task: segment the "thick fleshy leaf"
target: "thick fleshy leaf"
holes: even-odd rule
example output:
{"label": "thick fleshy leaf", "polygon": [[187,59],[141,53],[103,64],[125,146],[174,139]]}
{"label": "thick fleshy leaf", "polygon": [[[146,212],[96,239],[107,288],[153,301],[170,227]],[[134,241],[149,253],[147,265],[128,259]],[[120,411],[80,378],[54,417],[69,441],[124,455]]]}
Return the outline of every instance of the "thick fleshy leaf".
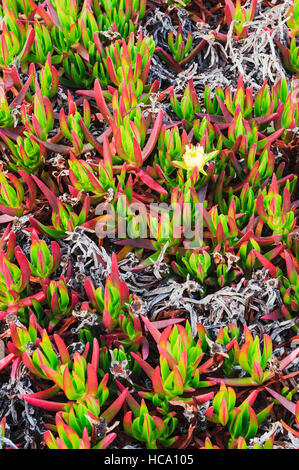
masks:
{"label": "thick fleshy leaf", "polygon": [[281,360],[280,365],[281,370],[284,370],[287,366],[293,362],[295,358],[299,355],[299,347],[298,347],[287,356],[283,359]]}
{"label": "thick fleshy leaf", "polygon": [[277,392],[272,389],[268,387],[265,387],[266,390],[283,406],[294,415],[295,415],[296,411],[296,405],[292,402]]}
{"label": "thick fleshy leaf", "polygon": [[110,433],[104,437],[101,441],[99,446],[95,448],[101,449],[105,449],[114,441],[117,436],[117,434],[115,433]]}
{"label": "thick fleshy leaf", "polygon": [[65,408],[70,405],[67,403],[61,403],[52,401],[48,401],[36,398],[29,395],[18,395],[19,398],[22,399],[26,401],[33,406],[39,407],[49,411],[56,412],[65,410]]}
{"label": "thick fleshy leaf", "polygon": [[70,356],[66,346],[64,342],[60,336],[56,334],[53,335],[59,353],[62,361],[65,364],[70,364],[71,362]]}
{"label": "thick fleshy leaf", "polygon": [[132,356],[141,367],[148,376],[151,380],[154,372],[154,368],[152,366],[142,359],[136,354],[132,352],[131,353]]}
{"label": "thick fleshy leaf", "polygon": [[161,334],[158,330],[152,323],[149,319],[142,315],[140,315],[140,316],[144,323],[147,328],[153,337],[157,344],[159,344],[161,336]]}
{"label": "thick fleshy leaf", "polygon": [[7,356],[0,360],[0,370],[4,369],[7,365],[11,363],[16,357],[16,355],[12,353],[10,354],[7,355]]}
{"label": "thick fleshy leaf", "polygon": [[123,404],[126,399],[128,392],[129,388],[125,388],[119,396],[105,411],[105,412],[101,414],[101,417],[105,419],[108,424],[116,415],[120,410]]}
{"label": "thick fleshy leaf", "polygon": [[141,170],[139,170],[137,174],[141,181],[150,188],[159,193],[167,196],[168,195],[168,191],[165,189],[152,178],[145,171]]}
{"label": "thick fleshy leaf", "polygon": [[228,414],[228,410],[227,403],[225,397],[223,397],[223,398],[220,405],[219,412],[218,414],[220,423],[224,426],[227,424],[229,416]]}

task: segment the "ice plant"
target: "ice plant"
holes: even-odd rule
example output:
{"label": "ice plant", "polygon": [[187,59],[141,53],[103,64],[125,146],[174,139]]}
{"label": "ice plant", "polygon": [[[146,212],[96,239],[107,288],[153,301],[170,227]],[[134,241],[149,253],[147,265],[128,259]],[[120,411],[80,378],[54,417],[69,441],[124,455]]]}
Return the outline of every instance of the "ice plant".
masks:
{"label": "ice plant", "polygon": [[[275,433],[269,430],[274,418],[289,418],[293,429],[281,419],[286,435],[274,445],[295,446],[293,436],[298,437],[299,409],[292,383],[297,371],[286,368],[298,358],[297,336],[299,252],[296,189],[299,116],[298,63],[298,0],[276,7],[265,1],[256,19],[257,1],[227,0],[208,7],[200,0],[84,0],[2,0],[0,8],[0,154],[0,366],[1,376],[0,447],[47,447],[55,449],[99,449],[137,445],[144,448],[189,447],[243,449],[273,448]],[[284,339],[272,334],[272,321],[286,329]],[[225,65],[226,61],[242,72],[236,83]],[[268,334],[256,334],[256,319],[267,323]],[[282,63],[290,73],[271,84]],[[33,432],[46,420],[44,442]],[[195,313],[202,315],[204,325],[194,321]],[[34,405],[42,410],[29,420]],[[16,411],[21,433],[14,427]],[[175,427],[180,424],[180,437],[175,436]],[[179,7],[188,8],[188,17]],[[266,73],[270,79],[259,82]],[[254,41],[256,32],[262,41]]]}
{"label": "ice plant", "polygon": [[231,205],[228,211],[227,215],[220,213],[217,206],[213,206],[211,210],[208,213],[203,205],[201,208],[203,219],[208,228],[210,232],[213,245],[217,249],[224,245],[227,246],[233,246],[237,242],[239,233],[238,228],[236,222],[236,216],[235,211],[233,205]]}
{"label": "ice plant", "polygon": [[254,18],[257,5],[257,0],[251,0],[250,7],[249,9],[246,9],[241,6],[241,0],[236,0],[236,7],[231,0],[226,0],[225,13],[225,18],[228,28],[233,23],[233,30],[235,34],[236,34],[238,38],[245,38],[248,34],[248,28],[245,24],[249,22]]}
{"label": "ice plant", "polygon": [[[251,448],[254,449],[273,449],[274,433],[263,445],[259,442],[254,442]],[[245,437],[240,436],[236,441],[231,443],[230,446],[231,449],[248,449],[248,447],[244,438]]]}
{"label": "ice plant", "polygon": [[145,85],[147,79],[150,65],[150,61],[155,49],[155,43],[152,37],[144,38],[142,33],[140,33],[135,41],[134,33],[130,33],[127,44],[124,40],[115,42],[112,46],[107,47],[106,52],[107,56],[106,65],[110,80],[118,87],[120,86],[123,78],[123,72],[131,78],[135,85],[139,78]]}
{"label": "ice plant", "polygon": [[111,273],[106,279],[106,283],[104,292],[101,287],[95,289],[91,280],[87,279],[84,284],[86,292],[93,308],[96,308],[99,313],[103,314],[103,322],[106,328],[111,331],[119,324],[119,316],[124,313],[124,309],[129,305],[129,291],[125,282],[120,280],[119,275],[116,255],[113,253],[112,258]]}
{"label": "ice plant", "polygon": [[109,424],[120,410],[126,398],[128,389],[125,389],[113,403],[103,412],[101,408],[100,401],[92,395],[87,396],[83,401],[74,404],[70,407],[66,407],[66,411],[59,411],[56,415],[56,429],[59,435],[59,439],[55,439],[51,431],[46,431],[44,437],[45,441],[49,448],[80,448],[81,443],[84,442],[84,448],[103,449],[113,442],[116,436],[116,433],[109,433]]}
{"label": "ice plant", "polygon": [[292,37],[290,42],[290,46],[289,48],[280,43],[277,39],[275,41],[282,55],[283,61],[285,67],[288,71],[295,72],[298,77],[299,71],[299,57],[298,59],[299,46],[297,46],[295,37]]}
{"label": "ice plant", "polygon": [[202,365],[199,365],[204,355],[203,351],[206,347],[205,330],[200,324],[197,324],[199,338],[197,342],[193,339],[190,324],[186,321],[186,328],[180,325],[170,326],[164,329],[163,333],[159,333],[146,319],[143,319],[155,339],[159,353],[159,366],[154,368],[148,364],[142,359],[135,354],[131,353],[135,360],[152,380],[153,392],[138,392],[141,397],[151,399],[154,405],[161,407],[164,411],[168,412],[169,401],[173,399],[180,400],[184,402],[192,401],[191,398],[184,397],[184,392],[191,392],[198,388],[211,385],[211,381],[200,381],[200,374],[208,371],[213,361],[208,361]]}
{"label": "ice plant", "polygon": [[[229,252],[226,255],[222,256],[218,251],[214,251],[214,262],[216,266],[216,274],[218,285],[222,287],[233,282],[240,273],[240,271],[237,264],[238,258]],[[213,279],[209,282],[213,283]]]}
{"label": "ice plant", "polygon": [[0,307],[3,311],[10,305],[12,305],[20,299],[22,293],[28,288],[30,279],[30,266],[28,260],[19,246],[17,246],[14,251],[14,252],[18,265],[11,262],[3,250],[0,250]]}
{"label": "ice plant", "polygon": [[200,103],[194,87],[193,80],[189,80],[189,81],[182,98],[179,103],[178,98],[175,93],[173,87],[170,91],[170,101],[173,109],[176,114],[183,123],[187,131],[190,131],[193,122],[196,118],[196,113],[200,113],[201,111]]}
{"label": "ice plant", "polygon": [[30,34],[30,29],[26,31],[26,29],[22,21],[18,19],[15,13],[11,10],[4,15],[2,27],[0,55],[0,62],[1,66],[8,67],[13,61],[16,56],[21,60],[30,46],[31,39]]}
{"label": "ice plant", "polygon": [[0,172],[0,211],[5,214],[15,217],[19,217],[31,211],[35,205],[36,187],[31,177],[25,171],[19,171],[18,173],[24,181],[28,187],[28,192],[26,193],[22,182],[15,174],[11,173],[4,174],[3,172]]}
{"label": "ice plant", "polygon": [[48,315],[49,323],[49,329],[52,330],[61,319],[67,317],[71,312],[78,301],[78,296],[73,289],[70,295],[69,290],[64,281],[61,279],[58,281],[48,281],[48,279],[43,279],[43,290],[47,299],[48,304],[50,308],[50,311]]}
{"label": "ice plant", "polygon": [[0,135],[7,145],[10,151],[9,158],[9,166],[13,171],[17,172],[21,170],[29,174],[36,173],[41,166],[45,163],[47,152],[45,147],[42,143],[38,143],[32,139],[32,135],[28,132],[24,131],[24,139],[20,136],[17,137],[16,143],[3,134],[2,135],[0,130]]}
{"label": "ice plant", "polygon": [[[236,213],[243,215],[236,221],[238,228],[242,229],[249,221],[255,211],[255,197],[253,188],[248,183],[244,183],[239,197],[234,194],[232,187],[228,192],[228,199],[227,204],[223,198],[222,204],[222,208],[223,212],[228,213],[230,205],[234,201]],[[221,201],[218,202],[221,204]]]}
{"label": "ice plant", "polygon": [[299,36],[299,4],[298,0],[294,0],[293,4],[289,7],[289,9],[287,13],[287,17],[288,19],[287,24],[291,31],[290,34],[291,35]]}
{"label": "ice plant", "polygon": [[[52,65],[50,51],[47,56],[47,60],[45,64],[41,70],[39,77],[39,82],[42,96],[46,97],[50,99],[54,97],[58,91],[59,81],[59,77],[57,69]],[[32,71],[32,75],[35,76],[34,64],[32,63],[30,66]],[[35,92],[35,82],[33,79],[31,83],[31,87]]]}
{"label": "ice plant", "polygon": [[122,345],[130,350],[137,351],[140,345],[143,341],[142,330],[140,320],[131,307],[132,300],[129,294],[128,288],[125,282],[120,280],[119,275],[116,255],[112,254],[111,274],[106,279],[106,283],[104,291],[101,287],[95,289],[91,280],[87,279],[84,284],[86,293],[92,305],[102,316],[102,322],[109,332],[116,332],[120,330],[119,334],[107,335],[115,340],[117,344]]}
{"label": "ice plant", "polygon": [[183,8],[181,7],[186,6],[190,3],[190,0],[167,0],[167,4],[170,5],[172,5],[172,3],[175,3],[177,7]]}
{"label": "ice plant", "polygon": [[85,358],[77,353],[75,352],[72,365],[72,370],[70,370],[68,365],[60,367],[60,370],[56,371],[45,364],[41,364],[42,369],[49,379],[51,379],[64,393],[67,398],[72,401],[76,401],[80,400],[83,401],[90,395],[100,399],[100,403],[103,404],[107,399],[109,393],[107,387],[108,374],[104,377],[100,383],[98,383],[96,368],[91,364],[86,362]]}
{"label": "ice plant", "polygon": [[[110,83],[119,88],[122,84],[124,76],[128,84],[130,81],[135,89],[141,81],[145,86],[148,76],[151,59],[155,49],[155,43],[152,37],[144,37],[141,32],[136,39],[132,31],[127,41],[118,39],[114,41],[109,46],[104,47],[97,29],[93,36],[93,43],[89,48],[90,54],[88,62],[83,60],[79,54],[69,53],[67,57],[63,60],[63,64],[68,80],[60,79],[69,86],[74,86],[74,83],[78,87],[90,88],[96,77],[100,81],[101,85],[106,89]],[[72,74],[74,78],[73,84],[71,81]]]}
{"label": "ice plant", "polygon": [[174,31],[170,31],[168,35],[168,47],[171,54],[170,54],[160,47],[157,47],[155,52],[163,59],[171,65],[177,72],[181,72],[186,64],[190,61],[205,47],[206,43],[205,39],[202,39],[192,50],[193,42],[193,37],[191,32],[188,32],[186,42],[184,41],[183,36],[183,31],[182,26],[180,23],[176,33],[176,37],[174,41]]}
{"label": "ice plant", "polygon": [[[260,154],[261,155],[257,155],[257,144],[254,144],[251,146],[247,155],[247,164],[250,171],[248,178],[248,182],[253,185],[253,190],[259,187],[262,181],[273,175],[275,163],[274,153],[270,150],[271,146],[269,142]],[[276,173],[279,174],[281,168],[277,167]]]}
{"label": "ice plant", "polygon": [[[177,127],[166,129],[166,125],[162,126],[158,143],[158,151],[155,157],[155,164],[153,168],[147,167],[148,173],[160,183],[167,186],[172,192],[178,189],[187,191],[190,186],[197,190],[207,184],[213,173],[215,164],[212,161],[205,170],[200,171],[200,167],[195,164],[194,168],[187,171],[184,169],[186,165],[183,158],[187,148],[199,151],[201,146],[207,158],[210,156],[213,161],[211,150],[215,149],[214,140],[212,133],[208,134],[204,120],[202,126],[198,126],[198,120],[195,120],[193,127],[194,136],[200,144],[196,146],[190,145],[188,136],[184,128],[181,135]],[[219,139],[217,150],[221,147],[221,139]],[[214,136],[217,134],[214,130]]]}
{"label": "ice plant", "polygon": [[[91,114],[90,107],[88,101],[84,99],[83,104],[83,116],[78,112],[77,107],[71,96],[70,92],[68,92],[68,116],[66,116],[63,108],[61,108],[59,115],[59,122],[62,134],[67,139],[72,142],[74,151],[77,156],[82,153],[83,147],[83,143],[85,139],[85,134],[88,138],[90,132],[88,132],[91,122]],[[90,139],[93,144],[93,140]]]}
{"label": "ice plant", "polygon": [[169,447],[175,442],[177,438],[171,437],[176,427],[178,420],[174,416],[174,412],[162,418],[150,414],[144,400],[143,399],[140,406],[135,406],[133,411],[135,416],[133,419],[132,411],[127,412],[124,417],[123,424],[126,434],[137,440],[145,443],[147,449],[157,449],[157,443],[164,447]]}
{"label": "ice plant", "polygon": [[213,149],[222,150],[222,137],[217,135],[214,127],[210,122],[208,117],[204,117],[202,120],[196,119],[193,124],[193,130],[194,136],[197,141],[200,145],[204,147],[206,153],[212,151]]}
{"label": "ice plant", "polygon": [[213,400],[212,405],[206,412],[206,415],[208,419],[214,422],[220,423],[222,426],[226,426],[229,420],[229,416],[230,412],[234,409],[236,401],[236,394],[233,388],[224,386],[226,385],[221,385],[219,392],[215,396]]}
{"label": "ice plant", "polygon": [[[60,78],[60,82],[64,85],[70,88],[90,88],[93,84],[94,80],[97,75],[97,66],[92,67],[89,63],[84,61],[80,54],[74,53],[70,50],[67,55],[64,55],[63,60],[63,68],[66,75]],[[61,51],[65,50],[65,46],[63,43],[60,47]],[[104,83],[107,87],[107,78],[105,77]],[[63,37],[63,42],[65,42],[65,37]],[[73,77],[73,80],[70,79]]]}
{"label": "ice plant", "polygon": [[262,222],[268,226],[274,235],[280,236],[285,241],[287,241],[289,234],[294,230],[296,223],[295,219],[294,206],[291,206],[291,199],[290,186],[288,180],[283,191],[283,195],[280,194],[275,174],[273,174],[272,180],[268,192],[265,189],[258,194],[256,201],[256,210]]}
{"label": "ice plant", "polygon": [[225,102],[225,94],[224,90],[220,87],[219,86],[215,89],[213,98],[211,95],[211,90],[209,85],[205,85],[204,96],[204,103],[207,115],[220,115],[222,114],[221,107],[219,103],[219,98],[224,104]]}
{"label": "ice plant", "polygon": [[12,111],[8,104],[5,94],[2,88],[0,86],[0,128],[3,127],[10,127],[14,126],[15,121],[13,116]]}
{"label": "ice plant", "polygon": [[[94,89],[94,97],[98,106],[101,115],[97,115],[98,118],[104,118],[109,123],[111,119],[116,125],[120,125],[129,119],[134,122],[140,127],[146,128],[146,122],[144,114],[138,103],[142,103],[147,104],[151,98],[151,94],[157,92],[159,87],[159,83],[156,79],[149,88],[144,86],[143,82],[139,80],[136,85],[123,73],[122,82],[118,89],[113,88],[109,88],[110,93],[104,92],[98,80],[95,81]],[[79,92],[88,96],[93,95],[93,93],[82,91]],[[109,107],[109,101],[111,101],[112,111]]]}
{"label": "ice plant", "polygon": [[259,427],[268,416],[273,406],[273,404],[268,405],[268,406],[258,413],[256,414],[251,406],[250,401],[248,396],[247,401],[248,402],[244,401],[239,407],[234,408],[231,412],[230,416],[230,420],[228,426],[231,437],[229,443],[229,447],[233,447],[233,443],[240,437],[244,437],[244,440],[248,440],[256,436]]}
{"label": "ice plant", "polygon": [[253,91],[252,87],[247,87],[245,91],[244,83],[242,75],[240,75],[238,81],[236,92],[232,94],[231,88],[227,87],[224,91],[221,87],[217,87],[214,93],[214,97],[212,98],[209,84],[205,87],[204,98],[205,107],[208,114],[215,115],[222,115],[226,108],[233,117],[237,105],[239,105],[241,109],[243,115],[245,119],[252,117],[253,103]]}
{"label": "ice plant", "polygon": [[55,418],[55,422],[57,431],[59,437],[55,437],[51,431],[46,431],[44,435],[44,440],[46,444],[49,449],[104,449],[115,439],[116,435],[115,433],[109,434],[107,440],[104,438],[101,440],[94,446],[91,445],[89,436],[86,427],[83,432],[82,437],[79,436],[73,428],[65,423],[58,413],[57,413]]}
{"label": "ice plant", "polygon": [[[299,118],[298,87],[295,77],[292,78],[290,86],[285,78],[286,77],[281,77],[271,89],[265,80],[263,85],[258,92],[255,98],[254,105],[254,115],[257,119],[271,117],[271,114],[274,119],[274,128],[278,131],[283,128],[286,129],[280,137],[286,142],[293,140],[294,136],[292,130],[298,126]],[[264,129],[267,123],[264,123],[262,128]]]}
{"label": "ice plant", "polygon": [[203,447],[200,447],[200,449],[219,449],[219,447],[215,445],[213,445],[210,439],[210,438],[207,437],[205,440],[204,445]]}
{"label": "ice plant", "polygon": [[278,82],[276,87],[273,87],[272,94],[274,97],[272,101],[279,100],[276,111],[277,116],[274,120],[274,126],[276,130],[283,128],[285,129],[285,131],[280,138],[287,144],[290,142],[292,142],[295,136],[295,130],[299,123],[299,91],[298,84],[294,77],[292,78],[290,90],[286,83],[282,80]]}
{"label": "ice plant", "polygon": [[[107,12],[111,9],[112,10],[116,10],[118,14],[120,11],[125,13],[126,21],[129,17],[133,17],[136,14],[139,20],[143,19],[146,11],[147,4],[146,0],[111,0],[113,1],[106,0],[102,0],[100,3],[102,4],[102,8]],[[95,2],[96,4],[99,2]]]}
{"label": "ice plant", "polygon": [[153,264],[158,258],[166,243],[167,245],[166,250],[172,250],[179,245],[182,237],[181,216],[181,210],[182,198],[176,208],[175,206],[174,212],[170,211],[171,212],[164,211],[159,218],[159,214],[149,214],[147,220],[148,227],[150,231],[152,240],[151,243],[154,250],[157,251],[147,259],[144,264]]}
{"label": "ice plant", "polygon": [[[72,406],[72,402],[80,401],[83,402],[87,397],[91,396],[99,400],[100,407],[106,402],[109,395],[107,384],[109,377],[108,373],[103,377],[100,383],[97,376],[99,347],[96,339],[94,339],[91,360],[87,361],[86,357],[89,349],[89,343],[86,345],[85,350],[81,356],[78,352],[74,353],[72,359],[63,340],[57,334],[53,334],[56,348],[54,348],[47,333],[43,329],[42,336],[42,341],[38,343],[38,348],[32,352],[26,351],[22,354],[22,359],[28,369],[35,375],[47,380],[51,380],[55,384],[49,389],[41,394],[34,394],[21,395],[24,399],[33,405],[46,409],[50,409],[58,411],[66,411]],[[61,389],[69,402],[60,403],[47,401],[46,399],[56,395]]]}
{"label": "ice plant", "polygon": [[[70,419],[71,425],[70,425],[63,419],[62,414],[58,412],[55,419],[56,429],[59,437],[55,437],[51,431],[46,431],[44,435],[44,440],[49,449],[106,449],[113,441],[117,435],[116,433],[110,433],[105,436],[102,435],[101,424],[102,424],[100,418],[98,421],[93,418],[94,424],[94,436],[89,436],[88,433],[87,427],[85,427],[82,433],[77,433],[74,429],[74,419],[72,415]],[[100,431],[96,431],[98,427]]]}
{"label": "ice plant", "polygon": [[32,1],[28,0],[6,0],[3,4],[3,11],[6,15],[7,14],[12,10],[16,16],[20,13],[24,14],[26,18],[28,18],[32,11],[35,5]]}
{"label": "ice plant", "polygon": [[[35,21],[34,23],[34,27],[29,29],[30,33],[28,36],[26,47],[24,45],[24,53],[22,56],[22,61],[26,64],[31,63],[35,63],[44,65],[47,61],[48,53],[53,54],[54,50],[53,43],[51,37],[51,33],[45,24]],[[53,55],[50,61],[57,63],[61,61],[61,56]],[[31,42],[28,42],[29,38]]]}
{"label": "ice plant", "polygon": [[30,315],[29,324],[28,328],[21,324],[17,326],[14,322],[10,324],[10,330],[12,342],[8,342],[8,350],[16,356],[22,357],[23,353],[28,350],[32,350],[33,347],[37,347],[41,340],[40,335],[41,330],[37,322],[37,320],[34,314]]}
{"label": "ice plant", "polygon": [[272,341],[269,335],[264,334],[263,341],[263,351],[261,348],[260,340],[258,336],[253,337],[248,327],[244,323],[244,332],[245,342],[240,348],[236,347],[235,352],[238,353],[238,358],[234,357],[234,360],[237,361],[239,366],[250,375],[249,377],[235,378],[224,378],[223,381],[224,384],[240,386],[248,386],[261,384],[267,381],[273,377],[273,372],[267,369],[268,363],[272,355]]}
{"label": "ice plant", "polygon": [[4,251],[7,257],[10,261],[13,259],[14,255],[14,251],[16,247],[16,236],[15,232],[11,229],[11,224],[9,224],[4,231],[0,239],[0,249]]}
{"label": "ice plant", "polygon": [[235,324],[231,323],[229,326],[221,327],[219,331],[216,339],[218,343],[224,346],[228,345],[235,337],[235,340],[233,346],[227,353],[228,357],[224,359],[223,363],[221,367],[226,376],[230,377],[235,375],[236,371],[233,367],[239,364],[238,358],[239,358],[240,347],[238,343],[240,339],[240,334],[239,330]]}
{"label": "ice plant", "polygon": [[254,411],[252,407],[258,394],[257,390],[253,392],[240,405],[236,407],[236,394],[233,388],[221,385],[219,391],[215,396],[211,407],[205,413],[208,420],[221,424],[223,426],[227,426],[231,437],[228,444],[229,448],[231,448],[236,440],[241,436],[245,441],[255,437],[259,427],[269,414],[274,404],[271,404],[257,414]]}
{"label": "ice plant", "polygon": [[45,96],[43,96],[41,90],[37,81],[35,81],[35,93],[33,105],[33,114],[29,117],[28,111],[26,106],[24,103],[21,107],[21,115],[23,123],[25,127],[28,132],[33,134],[41,140],[46,141],[48,137],[49,132],[53,129],[54,123],[54,117],[52,105],[50,100]]}
{"label": "ice plant", "polygon": [[[276,132],[271,136],[271,140],[280,137],[287,142],[293,138],[290,131],[295,128],[298,122],[298,114],[299,108],[297,96],[298,94],[298,86],[294,77],[290,87],[284,77],[279,79],[271,88],[265,80],[253,99],[253,91],[252,87],[245,88],[243,78],[240,74],[236,92],[233,94],[229,86],[224,90],[217,86],[212,99],[209,85],[205,87],[204,101],[207,114],[203,113],[197,113],[198,116],[202,118],[208,117],[211,122],[215,125],[219,135],[221,129],[226,129],[232,122],[232,117],[236,118],[236,112],[241,115],[247,121],[246,126],[247,129],[253,125],[257,126],[259,131],[265,131],[267,134],[273,132],[273,127],[268,124],[273,122]],[[259,145],[258,149],[263,148],[264,142],[268,142],[263,135],[262,141]]]}
{"label": "ice plant", "polygon": [[87,216],[89,209],[90,201],[89,197],[86,197],[79,215],[74,212],[71,206],[63,202],[55,196],[55,194],[40,180],[35,176],[33,178],[44,194],[52,209],[52,224],[54,225],[49,227],[43,224],[33,217],[30,218],[31,225],[39,232],[47,234],[52,238],[63,238],[67,237],[67,232],[71,232],[74,231],[75,227],[82,225],[86,222]]}
{"label": "ice plant", "polygon": [[146,140],[146,127],[141,124],[139,129],[136,122],[125,119],[124,123],[119,126],[115,124],[112,120],[109,121],[113,134],[113,141],[116,152],[114,159],[117,162],[126,161],[136,167],[141,167],[143,163],[149,156],[153,150],[158,139],[163,117],[163,113],[160,109],[154,122],[150,133],[150,137]]}
{"label": "ice plant", "polygon": [[259,244],[255,241],[253,237],[250,237],[250,239],[245,241],[241,242],[240,247],[238,253],[239,258],[240,256],[240,264],[244,270],[252,271],[257,265],[258,261],[256,257],[255,252],[256,251],[260,252],[261,250]]}
{"label": "ice plant", "polygon": [[185,148],[189,143],[188,135],[184,129],[180,134],[179,128],[175,127],[168,129],[167,130],[166,125],[162,125],[157,144],[157,152],[155,156],[155,170],[158,176],[164,179],[174,185],[176,185],[178,172],[172,164],[174,160],[181,161]]}
{"label": "ice plant", "polygon": [[[5,431],[6,423],[6,419],[5,417],[1,419],[0,424],[0,438],[1,440],[1,438],[5,438]],[[3,449],[3,442],[0,440],[0,446],[0,450]]]}
{"label": "ice plant", "polygon": [[187,250],[185,256],[177,255],[177,262],[172,262],[172,267],[175,272],[186,277],[189,273],[192,278],[198,279],[201,284],[203,289],[203,293],[206,291],[207,285],[206,281],[212,268],[212,260],[210,255],[207,251],[198,249],[200,250]]}
{"label": "ice plant", "polygon": [[34,229],[31,234],[30,261],[31,275],[37,277],[41,279],[48,278],[53,272],[57,270],[60,265],[61,257],[61,251],[59,246],[57,242],[51,242],[52,255],[45,241],[39,239],[38,235]]}
{"label": "ice plant", "polygon": [[[128,203],[132,203],[133,193],[133,181],[132,176],[127,177],[127,165],[125,162],[119,172],[112,163],[111,147],[107,138],[105,135],[103,146],[103,160],[100,160],[97,165],[93,164],[91,165],[84,160],[78,159],[71,153],[69,161],[69,176],[73,186],[69,186],[70,193],[75,198],[79,198],[82,202],[86,197],[84,193],[91,193],[89,199],[91,205],[101,201],[106,200],[111,204],[110,208],[115,207],[119,204],[119,200],[126,199]],[[103,217],[104,222],[111,219],[112,223],[112,230],[116,228],[113,224],[113,219],[116,214],[110,212],[107,217]],[[149,178],[150,181],[146,181],[147,185],[151,186],[154,182]],[[101,217],[97,217],[97,227],[101,222]],[[99,214],[96,207],[95,215],[100,216],[104,214]],[[104,204],[98,207],[104,209]],[[142,169],[138,174],[141,175]]]}
{"label": "ice plant", "polygon": [[284,249],[284,255],[287,271],[286,276],[280,274],[279,278],[281,282],[280,290],[284,304],[282,308],[283,313],[286,318],[290,318],[294,314],[298,313],[299,309],[299,275],[294,262],[288,251]]}
{"label": "ice plant", "polygon": [[174,39],[174,32],[170,31],[168,35],[168,46],[176,63],[179,63],[187,56],[191,49],[193,40],[192,33],[188,32],[186,43],[184,42],[183,37],[183,32],[181,24],[180,24],[177,31],[175,42]]}
{"label": "ice plant", "polygon": [[278,139],[284,131],[284,128],[280,129],[269,136],[265,136],[259,132],[259,126],[256,120],[247,121],[243,116],[240,105],[238,104],[235,109],[233,119],[229,118],[229,125],[226,124],[227,130],[227,138],[221,130],[221,125],[216,123],[214,126],[218,135],[222,137],[224,146],[234,152],[237,151],[243,155],[248,153],[252,145],[257,144],[257,150],[261,150],[268,144]]}
{"label": "ice plant", "polygon": [[[109,150],[105,150],[108,146],[104,144],[104,159],[99,162],[97,168],[94,168],[84,160],[78,159],[71,153],[69,161],[69,176],[73,187],[69,190],[74,196],[81,191],[92,193],[91,200],[92,203],[97,203],[112,192],[113,196],[117,188],[117,182],[115,177]],[[126,170],[124,167],[124,174]]]}
{"label": "ice plant", "polygon": [[[39,331],[41,339],[37,338],[33,344],[33,346],[39,346],[33,349],[32,345],[32,341],[26,342],[27,338],[33,339],[36,338],[36,334],[35,329],[39,327],[35,322],[33,317],[31,321],[30,333],[28,328],[26,333],[23,327],[19,328],[13,328],[14,333],[12,337],[13,341],[13,351],[16,347],[22,354],[22,359],[28,370],[35,375],[43,379],[49,379],[48,375],[43,371],[42,367],[45,365],[55,370],[59,370],[59,367],[64,364],[71,364],[71,359],[64,341],[56,334],[53,336],[55,343],[55,348],[53,345],[46,330]],[[58,392],[59,388],[55,388],[52,395],[54,395]],[[57,351],[59,351],[59,357],[58,359]]]}

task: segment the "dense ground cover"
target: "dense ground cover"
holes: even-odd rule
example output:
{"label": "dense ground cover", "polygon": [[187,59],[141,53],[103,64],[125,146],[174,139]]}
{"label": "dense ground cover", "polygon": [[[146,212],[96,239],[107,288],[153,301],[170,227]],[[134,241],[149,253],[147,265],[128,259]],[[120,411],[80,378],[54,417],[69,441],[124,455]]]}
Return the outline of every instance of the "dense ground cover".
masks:
{"label": "dense ground cover", "polygon": [[299,2],[258,0],[245,1],[155,0],[47,0],[1,0],[0,103],[0,448],[83,448],[291,449],[299,446],[298,364],[299,360],[298,312],[299,308],[298,170],[299,76]]}

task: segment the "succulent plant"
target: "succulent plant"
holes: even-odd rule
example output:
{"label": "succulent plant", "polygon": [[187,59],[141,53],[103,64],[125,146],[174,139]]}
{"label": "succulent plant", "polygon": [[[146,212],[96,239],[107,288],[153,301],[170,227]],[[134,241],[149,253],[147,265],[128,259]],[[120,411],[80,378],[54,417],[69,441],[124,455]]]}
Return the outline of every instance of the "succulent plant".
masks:
{"label": "succulent plant", "polygon": [[125,432],[130,436],[138,441],[145,442],[147,449],[157,449],[157,442],[164,447],[169,447],[175,442],[176,438],[170,437],[173,433],[177,424],[177,419],[171,414],[168,416],[161,418],[157,416],[152,416],[149,412],[144,400],[143,399],[139,407],[135,406],[133,411],[135,416],[135,417],[132,421],[132,411],[129,411],[125,414],[123,424]]}
{"label": "succulent plant", "polygon": [[231,0],[226,0],[225,13],[225,20],[229,28],[233,21],[233,30],[236,35],[240,38],[246,37],[248,33],[248,28],[243,24],[250,22],[254,18],[257,5],[257,1],[253,0],[250,2],[250,6],[248,10],[241,6],[241,1],[239,0],[236,1],[236,7]]}

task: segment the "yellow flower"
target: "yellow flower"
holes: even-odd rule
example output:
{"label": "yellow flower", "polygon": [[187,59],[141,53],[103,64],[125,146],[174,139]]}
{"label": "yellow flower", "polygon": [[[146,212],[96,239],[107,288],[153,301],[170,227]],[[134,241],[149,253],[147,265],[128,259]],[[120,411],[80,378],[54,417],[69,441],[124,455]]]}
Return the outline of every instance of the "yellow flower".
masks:
{"label": "yellow flower", "polygon": [[219,152],[217,151],[211,152],[210,154],[206,154],[203,147],[200,145],[195,146],[191,145],[186,147],[185,152],[182,158],[186,170],[193,171],[197,167],[200,173],[206,174],[204,167],[208,161],[212,159]]}

